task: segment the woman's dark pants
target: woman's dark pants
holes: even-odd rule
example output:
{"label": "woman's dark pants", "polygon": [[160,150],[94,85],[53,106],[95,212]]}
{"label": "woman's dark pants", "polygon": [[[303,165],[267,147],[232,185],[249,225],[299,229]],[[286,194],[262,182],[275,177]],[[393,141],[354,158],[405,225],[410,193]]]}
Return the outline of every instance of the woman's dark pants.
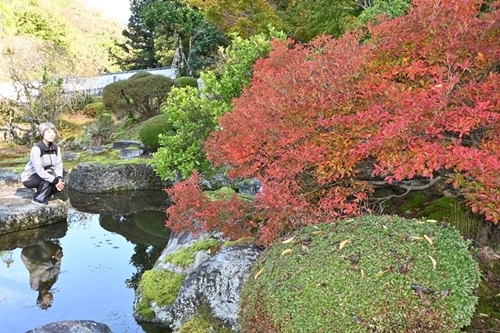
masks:
{"label": "woman's dark pants", "polygon": [[33,197],[35,200],[42,202],[47,202],[47,199],[52,195],[58,192],[56,185],[52,183],[43,179],[37,174],[32,174],[27,180],[23,182],[23,185],[28,188],[35,188],[37,189]]}

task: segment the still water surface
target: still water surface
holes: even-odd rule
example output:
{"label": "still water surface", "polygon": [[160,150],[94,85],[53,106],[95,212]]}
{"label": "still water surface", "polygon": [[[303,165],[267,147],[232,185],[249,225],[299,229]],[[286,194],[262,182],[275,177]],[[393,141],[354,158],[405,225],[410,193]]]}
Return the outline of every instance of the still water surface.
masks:
{"label": "still water surface", "polygon": [[[151,268],[168,242],[168,230],[164,229],[166,197],[160,192],[141,191],[108,196],[102,196],[76,194],[72,196],[70,191],[69,200],[73,207],[69,209],[67,221],[44,227],[0,236],[0,332],[22,333],[48,323],[63,320],[93,320],[107,324],[114,333],[155,332],[157,328],[142,326],[136,322],[133,316],[134,289],[144,271]],[[22,250],[43,241],[52,243],[61,247],[63,252],[57,279],[50,289],[53,296],[52,305],[44,310],[37,302],[39,292],[30,288],[30,274],[26,265],[21,258]],[[52,258],[53,263],[58,261]]]}

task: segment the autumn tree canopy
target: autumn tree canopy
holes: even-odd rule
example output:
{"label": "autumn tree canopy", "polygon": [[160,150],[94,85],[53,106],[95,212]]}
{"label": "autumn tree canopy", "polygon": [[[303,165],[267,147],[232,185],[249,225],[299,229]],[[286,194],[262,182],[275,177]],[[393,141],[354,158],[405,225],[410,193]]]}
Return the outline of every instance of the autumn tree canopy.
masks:
{"label": "autumn tree canopy", "polygon": [[[262,242],[270,242],[288,229],[363,213],[375,185],[385,183],[411,190],[413,186],[431,185],[438,181],[445,182],[459,191],[473,211],[485,215],[487,220],[498,223],[500,217],[500,1],[490,1],[486,6],[481,0],[414,0],[409,14],[371,27],[365,32],[349,32],[339,39],[320,37],[307,46],[275,42],[269,57],[256,63],[251,86],[233,101],[234,110],[219,118],[220,130],[213,133],[206,143],[207,156],[215,163],[229,167],[232,176],[245,178],[256,177],[263,183],[263,191],[254,201],[253,216],[249,218],[247,210],[232,203],[232,219],[241,233],[256,231]],[[170,209],[172,227],[179,229],[182,223],[177,217],[201,210],[187,209],[182,194],[193,190],[183,184],[170,192],[184,212],[176,212],[176,205]],[[221,225],[197,223],[198,227],[225,228]],[[199,200],[208,215],[211,203]],[[203,212],[196,217],[203,223]]]}

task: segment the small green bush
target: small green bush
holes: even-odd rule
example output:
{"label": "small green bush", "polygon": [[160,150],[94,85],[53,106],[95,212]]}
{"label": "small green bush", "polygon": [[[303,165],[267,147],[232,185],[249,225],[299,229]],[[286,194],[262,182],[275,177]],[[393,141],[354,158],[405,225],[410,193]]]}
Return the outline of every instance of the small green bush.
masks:
{"label": "small green bush", "polygon": [[407,220],[396,216],[365,216],[338,222],[308,227],[296,232],[291,240],[273,245],[252,268],[252,272],[243,289],[240,315],[242,332],[285,332],[289,333],[300,332],[459,332],[461,328],[469,325],[478,299],[473,294],[479,282],[479,272],[477,264],[468,250],[468,245],[454,228],[441,226],[430,221]]}
{"label": "small green bush", "polygon": [[127,103],[123,96],[123,91],[126,85],[126,80],[122,80],[111,83],[107,85],[103,88],[102,97],[103,103],[105,108],[110,111],[118,117],[122,117],[126,113]]}
{"label": "small green bush", "polygon": [[198,82],[194,77],[186,76],[182,76],[177,78],[174,80],[178,83],[179,87],[183,87],[190,86],[196,88],[198,88]]}
{"label": "small green bush", "polygon": [[161,114],[148,119],[143,122],[139,130],[139,137],[142,143],[148,148],[153,149],[157,149],[159,146],[159,134],[164,134],[166,135],[174,133],[172,125],[169,121],[169,116],[166,114]]}

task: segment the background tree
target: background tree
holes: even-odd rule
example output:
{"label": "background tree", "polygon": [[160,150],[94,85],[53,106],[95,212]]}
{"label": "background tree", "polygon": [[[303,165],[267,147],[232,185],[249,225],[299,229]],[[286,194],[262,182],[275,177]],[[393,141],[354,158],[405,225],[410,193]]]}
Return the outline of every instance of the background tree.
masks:
{"label": "background tree", "polygon": [[201,172],[208,174],[214,172],[212,164],[207,161],[203,148],[204,141],[217,125],[217,118],[222,114],[231,110],[231,100],[240,95],[243,88],[249,84],[253,70],[253,65],[257,59],[266,55],[270,50],[270,38],[284,38],[283,34],[272,30],[268,36],[261,34],[255,35],[248,39],[236,37],[233,42],[222,54],[224,62],[219,78],[213,71],[204,72],[200,75],[206,84],[200,93],[197,88],[187,87],[179,89],[174,88],[162,107],[162,112],[169,116],[168,123],[173,129],[172,133],[160,135],[159,139],[160,149],[153,155],[156,171],[162,178],[174,180],[180,175],[184,178],[188,177],[194,172]]}
{"label": "background tree", "polygon": [[141,12],[141,16],[147,29],[153,32],[156,46],[155,50],[157,58],[161,59],[163,65],[174,65],[179,71],[179,75],[191,75],[194,70],[199,70],[215,62],[213,59],[218,47],[227,44],[227,41],[221,33],[212,25],[207,23],[202,13],[198,9],[193,8],[184,1],[180,0],[160,1],[162,0],[150,0]]}
{"label": "background tree", "polygon": [[126,29],[121,32],[126,41],[115,43],[122,52],[114,51],[111,55],[115,62],[123,70],[130,70],[145,69],[161,67],[161,65],[157,59],[155,53],[155,42],[153,36],[153,31],[148,29],[145,25],[142,16],[142,12],[151,0],[131,0],[131,15]]}
{"label": "background tree", "polygon": [[226,35],[230,35],[235,32],[240,36],[245,38],[255,34],[267,32],[269,24],[280,30],[283,26],[282,20],[277,13],[274,6],[268,0],[260,0],[250,1],[240,0],[236,1],[232,0],[215,0],[211,1],[195,0],[185,0],[191,5],[201,9],[205,14],[208,21],[213,23],[221,29]]}

